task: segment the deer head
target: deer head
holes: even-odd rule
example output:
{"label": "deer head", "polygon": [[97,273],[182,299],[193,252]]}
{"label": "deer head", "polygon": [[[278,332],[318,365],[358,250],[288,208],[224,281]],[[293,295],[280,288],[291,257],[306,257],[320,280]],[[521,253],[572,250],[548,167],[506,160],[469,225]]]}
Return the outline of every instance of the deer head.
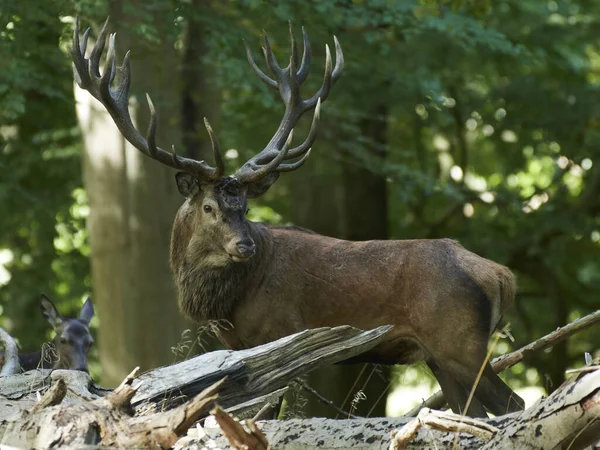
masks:
{"label": "deer head", "polygon": [[89,329],[89,324],[94,314],[94,309],[90,298],[88,298],[80,310],[79,317],[74,319],[67,319],[61,316],[53,302],[46,296],[42,293],[40,306],[43,315],[48,321],[54,329],[56,336],[53,341],[56,351],[56,361],[54,365],[54,369],[70,369],[88,372],[87,359],[87,355],[94,342]]}
{"label": "deer head", "polygon": [[[326,45],[326,66],[322,86],[311,98],[301,99],[300,86],[308,76],[311,62],[311,46],[303,28],[303,54],[300,62],[296,40],[290,23],[291,54],[289,64],[282,68],[278,63],[266,35],[262,36],[266,64],[273,78],[264,73],[256,64],[249,48],[245,43],[249,64],[260,79],[270,87],[278,90],[285,106],[284,116],[276,132],[265,148],[246,162],[231,176],[224,176],[224,164],[217,138],[206,118],[205,125],[211,140],[215,161],[214,167],[205,162],[183,157],[158,147],[156,143],[157,115],[151,100],[147,95],[151,116],[146,138],[142,136],[134,126],[128,110],[130,75],[129,52],[125,57],[121,66],[116,65],[115,34],[110,34],[107,56],[107,68],[100,74],[100,61],[106,42],[108,23],[107,19],[89,58],[85,57],[89,29],[79,39],[79,21],[75,25],[73,44],[70,48],[76,81],[81,88],[87,90],[104,105],[125,138],[142,153],[170,167],[180,170],[175,177],[179,191],[187,200],[178,214],[185,217],[192,234],[203,237],[197,240],[197,252],[206,256],[212,266],[222,266],[232,262],[244,262],[253,256],[256,247],[245,217],[247,210],[247,199],[259,197],[276,181],[280,173],[297,169],[306,162],[317,133],[321,102],[325,101],[332,85],[341,75],[344,62],[342,50],[335,36],[336,62],[333,67],[330,50]],[[315,109],[311,127],[305,141],[296,147],[291,147],[294,127],[305,112]],[[117,74],[120,82],[112,87]]]}

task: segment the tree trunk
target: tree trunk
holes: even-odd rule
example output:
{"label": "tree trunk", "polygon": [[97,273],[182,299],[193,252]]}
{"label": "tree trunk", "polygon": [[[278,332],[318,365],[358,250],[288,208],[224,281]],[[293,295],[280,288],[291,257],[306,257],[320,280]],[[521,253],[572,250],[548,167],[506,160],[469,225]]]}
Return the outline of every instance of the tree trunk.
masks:
{"label": "tree trunk", "polygon": [[[135,365],[146,369],[173,362],[174,357],[170,347],[177,344],[186,325],[178,310],[168,262],[170,232],[173,219],[181,200],[175,186],[173,171],[143,155],[124,140],[103,108],[86,92],[77,89],[78,116],[84,140],[84,177],[90,205],[88,225],[90,235],[93,294],[100,321],[98,344],[103,383],[110,386],[119,383]],[[179,85],[174,81],[178,60],[173,38],[161,32],[162,25],[168,23],[166,11],[152,11],[160,42],[145,45],[144,38],[134,33],[141,20],[145,23],[149,20],[125,11],[143,10],[142,2],[127,10],[122,1],[111,1],[110,5],[111,29],[118,32],[117,47],[120,58],[131,47],[132,95],[137,100],[131,109],[134,122],[144,131],[149,116],[143,92],[151,93],[159,115],[158,142],[166,148],[180,141],[179,121]]]}
{"label": "tree trunk", "polygon": [[[182,87],[181,92],[181,123],[183,147],[182,154],[193,159],[208,161],[210,165],[214,163],[214,157],[210,140],[204,125],[204,118],[208,119],[219,136],[218,121],[220,114],[220,90],[217,85],[214,72],[210,66],[204,63],[208,50],[203,18],[210,12],[208,2],[201,0],[191,0],[188,17],[187,25],[183,41],[183,54],[181,72]],[[202,351],[210,351],[225,347],[213,333],[203,332],[201,348],[194,348],[192,354]]]}
{"label": "tree trunk", "polygon": [[209,13],[206,0],[191,0],[190,12],[185,33],[182,66],[182,72],[181,113],[183,136],[182,136],[184,152],[188,157],[208,161],[212,164],[213,156],[209,138],[203,123],[203,117],[207,118],[215,129],[219,117],[220,107],[220,91],[217,87],[214,73],[208,65],[203,62],[208,52],[203,17]]}

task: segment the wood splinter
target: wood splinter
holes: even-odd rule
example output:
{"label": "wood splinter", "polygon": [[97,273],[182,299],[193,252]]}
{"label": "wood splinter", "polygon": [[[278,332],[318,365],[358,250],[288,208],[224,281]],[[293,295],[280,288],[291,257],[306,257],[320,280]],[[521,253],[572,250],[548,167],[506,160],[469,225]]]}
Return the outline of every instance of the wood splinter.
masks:
{"label": "wood splinter", "polygon": [[399,429],[391,432],[391,439],[390,450],[405,450],[411,440],[415,438],[420,428],[427,428],[445,432],[467,433],[478,437],[486,441],[490,441],[499,429],[483,421],[452,413],[432,410],[428,408],[424,408],[419,412],[418,416]]}
{"label": "wood splinter", "polygon": [[139,365],[128,375],[114,391],[107,395],[105,399],[113,408],[121,410],[129,415],[133,415],[133,410],[131,405],[131,401],[135,394],[141,383],[134,387],[133,383],[139,371]]}
{"label": "wood splinter", "polygon": [[270,450],[271,448],[263,433],[258,429],[253,420],[246,420],[245,423],[250,432],[246,431],[242,425],[220,407],[217,405],[211,411],[220,427],[224,435],[230,443],[231,447],[237,450]]}
{"label": "wood splinter", "polygon": [[31,409],[30,413],[33,414],[42,409],[53,406],[58,405],[62,402],[65,397],[67,393],[67,386],[63,378],[58,378],[44,394],[38,403]]}

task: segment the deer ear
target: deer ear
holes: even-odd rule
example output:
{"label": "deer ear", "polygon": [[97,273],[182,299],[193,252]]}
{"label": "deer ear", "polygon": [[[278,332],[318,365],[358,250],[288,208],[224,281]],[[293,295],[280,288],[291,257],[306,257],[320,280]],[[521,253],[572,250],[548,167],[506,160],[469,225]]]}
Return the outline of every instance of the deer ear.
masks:
{"label": "deer ear", "polygon": [[259,180],[254,182],[248,183],[246,186],[247,190],[246,197],[249,198],[257,198],[263,195],[278,178],[279,176],[279,172],[272,172],[267,175]]}
{"label": "deer ear", "polygon": [[48,321],[51,325],[55,329],[63,323],[63,319],[59,313],[55,306],[52,302],[46,295],[42,293],[41,296],[41,310],[43,315]]}
{"label": "deer ear", "polygon": [[176,177],[176,183],[179,191],[184,197],[189,198],[193,196],[198,192],[199,188],[199,184],[195,176],[184,172],[178,172],[175,177]]}
{"label": "deer ear", "polygon": [[79,319],[89,324],[91,320],[94,315],[94,309],[91,298],[92,297],[88,297],[86,301],[80,310]]}

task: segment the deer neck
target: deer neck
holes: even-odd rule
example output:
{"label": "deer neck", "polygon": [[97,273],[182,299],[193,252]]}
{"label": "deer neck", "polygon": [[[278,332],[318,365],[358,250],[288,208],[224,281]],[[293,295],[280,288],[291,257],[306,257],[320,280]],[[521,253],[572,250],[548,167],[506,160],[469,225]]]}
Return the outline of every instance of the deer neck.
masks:
{"label": "deer neck", "polygon": [[225,266],[213,267],[196,264],[186,261],[176,275],[176,282],[178,289],[179,304],[182,312],[195,321],[230,321],[234,307],[253,294],[261,283],[273,249],[272,235],[266,226],[259,223],[250,223],[251,235],[256,245],[256,252],[248,261],[239,263],[231,262]]}

